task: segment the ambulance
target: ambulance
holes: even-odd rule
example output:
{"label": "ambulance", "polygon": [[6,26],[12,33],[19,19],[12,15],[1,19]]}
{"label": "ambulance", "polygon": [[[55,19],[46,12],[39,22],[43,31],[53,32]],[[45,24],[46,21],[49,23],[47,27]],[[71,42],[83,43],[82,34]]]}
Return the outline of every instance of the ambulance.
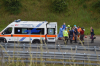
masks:
{"label": "ambulance", "polygon": [[46,21],[22,21],[19,19],[17,20],[16,20],[10,24],[3,30],[0,32],[0,43],[16,42],[22,42],[27,43],[25,42],[38,43],[39,44],[42,39],[44,41],[47,40],[47,42],[55,42],[57,39],[57,22],[49,22],[49,23]]}

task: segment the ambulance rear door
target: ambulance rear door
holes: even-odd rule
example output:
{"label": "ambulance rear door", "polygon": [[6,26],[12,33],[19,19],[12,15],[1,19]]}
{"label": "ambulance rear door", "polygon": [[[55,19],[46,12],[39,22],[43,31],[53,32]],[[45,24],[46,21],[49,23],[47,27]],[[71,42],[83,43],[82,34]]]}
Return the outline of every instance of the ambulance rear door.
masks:
{"label": "ambulance rear door", "polygon": [[57,28],[56,23],[52,23],[52,22],[48,24],[47,27],[47,41],[50,42],[55,42],[57,38]]}

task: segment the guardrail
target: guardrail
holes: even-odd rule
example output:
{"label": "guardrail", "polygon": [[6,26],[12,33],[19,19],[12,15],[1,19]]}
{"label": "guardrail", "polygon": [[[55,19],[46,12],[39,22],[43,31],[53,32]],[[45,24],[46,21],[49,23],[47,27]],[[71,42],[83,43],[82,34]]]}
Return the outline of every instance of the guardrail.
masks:
{"label": "guardrail", "polygon": [[[72,64],[87,65],[100,65],[100,64],[95,62],[100,61],[100,55],[92,54],[93,55],[89,54],[84,54],[86,53],[82,54],[78,53],[73,53],[59,52],[32,52],[28,51],[30,52],[26,51],[2,51],[0,55],[0,57],[3,57],[3,62],[7,62],[10,61],[6,58],[10,58],[8,57],[13,58],[25,58],[23,59],[34,58],[41,59],[42,57],[43,61],[37,60],[31,60],[33,61],[27,60],[20,60],[22,59],[18,60],[10,60],[11,63],[12,61],[17,62],[23,61],[27,63],[32,62],[36,62],[40,63],[41,62],[46,63],[50,63],[65,64]],[[73,60],[82,61],[80,62],[68,62],[65,60]],[[49,61],[46,59],[56,59],[56,61]],[[92,63],[86,62],[85,64],[85,61],[95,61]],[[62,60],[64,61],[58,61],[59,59]]]}
{"label": "guardrail", "polygon": [[73,45],[75,46],[67,45],[62,45],[54,44],[56,45],[51,44],[53,45],[43,44],[17,44],[11,43],[7,43],[5,44],[1,44],[0,48],[2,46],[3,47],[7,50],[9,48],[16,48],[14,47],[19,48],[23,48],[23,51],[25,51],[25,48],[37,48],[50,49],[57,49],[60,53],[60,50],[76,50],[76,54],[77,52],[77,50],[85,50],[94,51],[96,55],[96,51],[100,51],[100,47],[96,46],[81,46]]}
{"label": "guardrail", "polygon": [[[42,62],[46,64],[47,63],[52,63],[65,64],[63,65],[70,64],[74,64],[85,65],[83,66],[88,65],[100,65],[99,63],[95,63],[98,62],[100,62],[100,55],[98,54],[96,54],[96,52],[99,51],[100,51],[100,47],[96,46],[81,46],[73,45],[75,46],[67,45],[62,45],[54,44],[56,45],[41,44],[19,44],[8,43],[4,44],[0,44],[1,45],[0,47],[4,47],[6,50],[7,51],[2,50],[1,54],[0,52],[0,57],[2,58],[2,62],[8,62],[8,59],[6,58],[23,58],[27,60],[22,60],[21,59],[19,60],[10,60],[10,62],[15,61],[13,62],[18,62],[22,61],[27,63],[30,62],[36,62],[40,63]],[[25,51],[26,48],[38,48],[47,49],[45,48],[50,49],[56,49],[59,51],[57,52],[39,52]],[[95,53],[95,54],[88,54],[77,53],[77,50],[85,50],[94,51]],[[10,51],[6,49],[10,48],[16,48],[14,47],[19,48],[23,48],[23,51]],[[72,50],[70,49],[75,50],[76,50],[76,53],[70,53],[64,52],[60,52],[60,50]],[[36,58],[41,59],[41,58],[45,61],[35,60],[31,60],[33,61],[28,60],[27,59],[29,58]],[[71,60],[82,61],[80,62],[66,62],[66,60]],[[56,61],[49,61],[46,59],[56,59]],[[93,63],[85,62],[86,61],[93,61]],[[64,60],[62,61],[57,61],[59,60]]]}

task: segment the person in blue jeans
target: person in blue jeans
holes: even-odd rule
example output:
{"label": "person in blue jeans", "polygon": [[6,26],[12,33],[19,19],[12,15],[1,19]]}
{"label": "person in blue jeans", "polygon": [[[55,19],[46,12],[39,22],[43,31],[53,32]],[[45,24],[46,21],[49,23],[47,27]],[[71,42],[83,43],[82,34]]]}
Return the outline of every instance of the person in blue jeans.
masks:
{"label": "person in blue jeans", "polygon": [[90,30],[91,28],[90,34],[91,32],[91,43],[94,43],[94,37],[93,39],[94,35],[94,30],[91,26]]}

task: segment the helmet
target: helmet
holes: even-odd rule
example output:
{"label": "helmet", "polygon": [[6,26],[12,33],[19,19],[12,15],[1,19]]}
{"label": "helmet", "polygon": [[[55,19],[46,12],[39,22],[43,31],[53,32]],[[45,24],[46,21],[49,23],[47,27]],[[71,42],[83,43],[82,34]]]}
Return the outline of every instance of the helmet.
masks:
{"label": "helmet", "polygon": [[67,26],[70,27],[70,25]]}
{"label": "helmet", "polygon": [[77,26],[75,25],[74,25],[75,27]]}

